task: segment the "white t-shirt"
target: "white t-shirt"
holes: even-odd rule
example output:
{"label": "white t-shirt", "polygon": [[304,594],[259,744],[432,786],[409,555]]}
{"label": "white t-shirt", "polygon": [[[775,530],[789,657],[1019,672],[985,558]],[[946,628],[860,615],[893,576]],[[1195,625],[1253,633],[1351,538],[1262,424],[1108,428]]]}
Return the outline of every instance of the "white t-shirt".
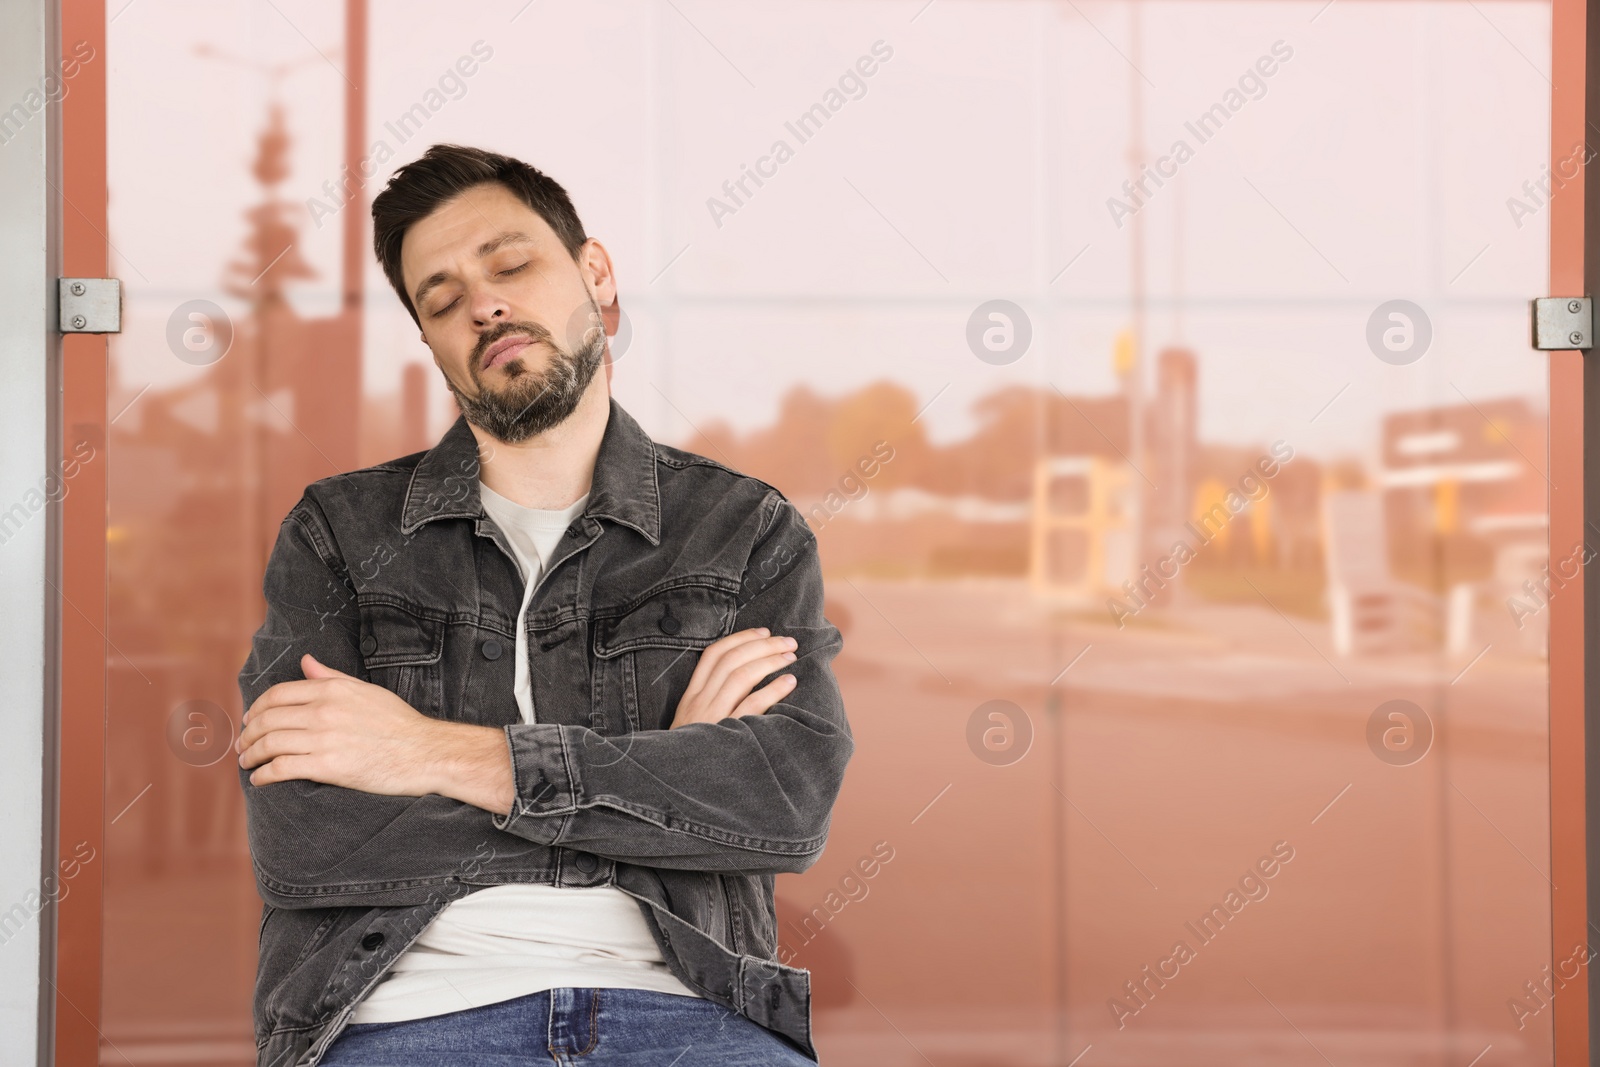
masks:
{"label": "white t-shirt", "polygon": [[[354,1011],[351,1023],[391,1022],[434,1016],[562,987],[633,988],[698,997],[668,970],[637,900],[614,886],[566,887],[543,885],[502,885],[478,890],[447,905]],[[480,496],[486,511],[508,537],[525,583],[515,646],[515,694],[524,722],[534,722],[525,615],[554,547],[587,503],[588,493],[563,510],[524,508],[480,483]]]}

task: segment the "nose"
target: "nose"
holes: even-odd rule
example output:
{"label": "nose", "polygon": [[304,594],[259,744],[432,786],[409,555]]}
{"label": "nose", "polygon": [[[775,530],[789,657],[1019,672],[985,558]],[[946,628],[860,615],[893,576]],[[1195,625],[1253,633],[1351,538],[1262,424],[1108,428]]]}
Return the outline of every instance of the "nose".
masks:
{"label": "nose", "polygon": [[505,299],[490,287],[485,286],[476,288],[469,294],[469,306],[475,327],[483,330],[509,318],[509,306]]}

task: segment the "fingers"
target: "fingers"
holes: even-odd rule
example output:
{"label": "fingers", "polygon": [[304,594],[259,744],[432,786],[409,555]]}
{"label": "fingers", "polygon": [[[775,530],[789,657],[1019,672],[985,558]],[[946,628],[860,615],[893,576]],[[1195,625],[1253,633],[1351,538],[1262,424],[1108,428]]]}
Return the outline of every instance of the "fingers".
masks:
{"label": "fingers", "polygon": [[303,755],[283,755],[269,761],[258,767],[251,774],[249,780],[253,786],[260,786],[288,780],[312,778],[312,767],[311,758]]}
{"label": "fingers", "polygon": [[786,650],[749,660],[728,672],[716,689],[708,688],[702,696],[708,698],[711,707],[719,717],[726,716],[749,695],[761,679],[792,663],[796,657],[794,652]]}
{"label": "fingers", "polygon": [[304,729],[273,730],[243,749],[240,756],[240,765],[248,769],[288,756],[305,756],[312,752],[312,732]]}
{"label": "fingers", "polygon": [[693,678],[685,692],[691,696],[706,697],[722,704],[721,713],[725,714],[747,694],[761,678],[793,661],[797,642],[791,637],[770,636],[751,639],[725,649],[708,663],[704,654],[696,669],[696,674],[705,669],[698,686]]}
{"label": "fingers", "polygon": [[792,691],[797,682],[793,675],[780,676],[758,690],[752,691],[759,681],[797,660],[798,641],[788,636],[773,636],[766,627],[736,631],[704,647],[669,728],[694,723],[714,723],[729,717],[763,713]]}
{"label": "fingers", "polygon": [[705,647],[707,652],[734,647],[747,641],[770,636],[770,630],[765,627],[755,627],[734,632],[714,641]]}
{"label": "fingers", "polygon": [[263,692],[245,713],[246,722],[264,708],[291,705],[309,704],[317,699],[318,695],[324,693],[331,679],[306,679],[277,683]]}
{"label": "fingers", "polygon": [[316,712],[308,705],[288,705],[259,709],[253,708],[234,746],[236,751],[241,753],[265,736],[282,731],[306,730],[316,723]]}
{"label": "fingers", "polygon": [[791,674],[785,674],[776,678],[771,682],[745,697],[731,713],[729,717],[739,717],[761,714],[780,701],[791,692],[797,684],[797,678]]}
{"label": "fingers", "polygon": [[691,696],[700,690],[726,654],[752,642],[769,638],[770,631],[763,627],[745,629],[725,636],[707,645],[701,652],[690,680],[686,688],[686,695]]}
{"label": "fingers", "polygon": [[354,677],[320,662],[312,654],[308,653],[302,657],[301,662],[302,671],[307,679],[346,678]]}

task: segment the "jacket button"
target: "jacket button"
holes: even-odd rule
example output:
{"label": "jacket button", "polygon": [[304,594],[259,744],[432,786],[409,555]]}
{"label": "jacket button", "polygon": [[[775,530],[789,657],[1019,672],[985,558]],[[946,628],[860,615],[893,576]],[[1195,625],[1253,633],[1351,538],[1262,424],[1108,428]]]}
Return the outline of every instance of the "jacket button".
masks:
{"label": "jacket button", "polygon": [[591,873],[595,871],[598,865],[596,859],[592,854],[582,853],[575,858],[575,864],[579,870],[585,873]]}
{"label": "jacket button", "polygon": [[675,634],[679,631],[681,625],[678,619],[670,614],[662,615],[659,621],[659,628],[665,633],[670,635]]}
{"label": "jacket button", "polygon": [[385,942],[385,935],[380,932],[374,932],[365,936],[360,943],[363,949],[370,951],[375,950]]}
{"label": "jacket button", "polygon": [[377,650],[378,644],[376,638],[371,635],[367,635],[362,639],[360,647],[363,655],[370,656],[374,654]]}
{"label": "jacket button", "polygon": [[490,638],[483,643],[481,651],[485,659],[493,661],[498,659],[502,653],[502,646],[498,640]]}

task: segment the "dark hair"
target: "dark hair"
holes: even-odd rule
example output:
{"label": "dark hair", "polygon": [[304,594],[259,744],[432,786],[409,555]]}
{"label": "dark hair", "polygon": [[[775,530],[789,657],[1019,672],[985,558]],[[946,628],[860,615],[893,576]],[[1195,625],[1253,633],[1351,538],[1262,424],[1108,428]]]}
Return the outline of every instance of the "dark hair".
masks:
{"label": "dark hair", "polygon": [[375,254],[389,281],[414,320],[420,325],[420,318],[405,288],[401,267],[402,242],[408,229],[448,200],[474,186],[497,182],[509,189],[552,228],[575,261],[587,237],[565,188],[532,166],[514,158],[476,148],[450,144],[434,144],[421,157],[398,168],[372,203]]}

